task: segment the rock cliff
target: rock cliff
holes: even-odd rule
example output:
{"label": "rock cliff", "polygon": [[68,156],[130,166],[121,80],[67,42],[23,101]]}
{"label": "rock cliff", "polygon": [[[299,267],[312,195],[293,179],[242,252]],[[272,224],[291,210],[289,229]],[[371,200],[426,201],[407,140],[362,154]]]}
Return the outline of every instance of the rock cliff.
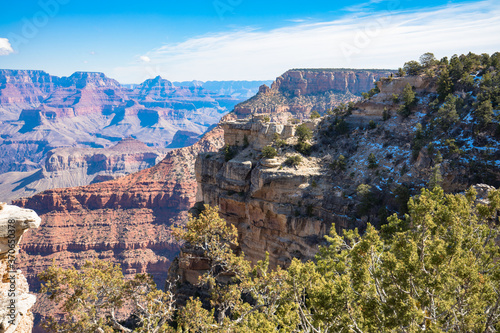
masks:
{"label": "rock cliff", "polygon": [[254,97],[236,106],[232,114],[233,118],[244,118],[250,115],[266,114],[274,120],[282,122],[291,117],[302,119],[307,119],[313,110],[323,114],[341,104],[359,100],[361,93],[369,90],[374,87],[374,82],[383,77],[387,77],[393,72],[388,70],[308,69],[295,69],[288,71],[276,79],[270,88],[264,85],[259,89],[259,93]]}
{"label": "rock cliff", "polygon": [[[470,115],[462,114],[464,120],[451,130],[463,151],[457,151],[445,133],[438,131],[427,146],[421,146],[418,125],[435,123],[436,112],[428,105],[436,96],[435,79],[423,76],[387,79],[377,83],[381,92],[370,99],[358,103],[347,113],[339,113],[314,120],[300,122],[313,131],[311,154],[303,156],[294,149],[298,139],[294,136],[297,126],[296,121],[278,122],[268,121],[265,116],[254,116],[246,119],[228,120],[223,124],[225,144],[233,148],[233,154],[215,153],[200,154],[196,161],[196,175],[199,185],[198,200],[211,205],[218,205],[222,216],[239,229],[241,250],[254,262],[263,259],[269,252],[271,264],[286,266],[292,258],[312,259],[327,232],[334,226],[338,230],[357,227],[362,230],[368,222],[379,226],[391,213],[404,211],[408,195],[418,193],[419,188],[427,186],[437,171],[442,177],[442,187],[449,192],[461,191],[473,184],[481,182],[496,186],[500,185],[500,174],[496,165],[500,164],[500,156],[498,152],[485,156],[481,151],[490,144],[499,145],[494,137],[482,141],[476,138],[471,125]],[[393,94],[399,95],[407,84],[414,87],[417,103],[411,115],[406,118],[397,114],[400,105],[394,103]],[[262,157],[262,148],[268,145],[276,147],[279,156],[271,159]],[[176,272],[184,276],[195,276],[196,266],[185,265]],[[255,99],[247,102],[248,110],[259,110],[252,104],[261,102]],[[289,157],[300,156],[301,161],[293,166]],[[260,94],[269,94],[283,84],[275,83],[271,89]],[[444,156],[443,162],[437,154],[438,149]],[[309,82],[301,88],[306,93]],[[390,114],[384,119],[384,108]],[[284,141],[277,145],[276,137]],[[268,105],[267,109],[272,110],[275,105]]]}
{"label": "rock cliff", "polygon": [[36,299],[35,295],[29,293],[29,287],[26,279],[19,267],[19,244],[24,232],[32,228],[38,228],[41,220],[34,211],[0,203],[0,314],[0,333],[31,333],[33,326],[33,316],[31,309],[35,303]]}
{"label": "rock cliff", "polygon": [[[199,152],[218,151],[222,146],[222,130],[217,127],[192,146],[170,151],[162,161],[155,166],[130,175],[113,180],[81,187],[49,190],[28,198],[16,200],[17,205],[38,210],[44,225],[36,233],[27,234],[21,247],[20,267],[33,287],[37,288],[39,284],[35,276],[50,265],[54,259],[63,267],[78,265],[87,259],[98,258],[110,260],[121,264],[126,276],[130,276],[136,273],[151,273],[158,285],[163,285],[170,262],[178,252],[178,246],[168,230],[171,223],[182,221],[187,218],[187,210],[194,206],[197,186],[194,174],[194,161]],[[35,313],[46,314],[43,301],[35,306]]]}

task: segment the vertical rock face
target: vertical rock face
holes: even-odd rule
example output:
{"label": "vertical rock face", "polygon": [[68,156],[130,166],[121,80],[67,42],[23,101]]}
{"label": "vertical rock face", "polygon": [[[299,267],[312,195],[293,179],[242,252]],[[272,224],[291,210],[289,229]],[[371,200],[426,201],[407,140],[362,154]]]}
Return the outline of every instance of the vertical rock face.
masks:
{"label": "vertical rock face", "polygon": [[390,75],[393,71],[387,70],[352,70],[330,69],[294,69],[288,71],[276,79],[271,88],[273,90],[288,93],[294,96],[323,93],[330,90],[334,90],[342,92],[350,92],[358,95],[369,90],[374,87],[374,82],[382,77]]}
{"label": "vertical rock face", "polygon": [[[500,182],[500,154],[491,155],[492,163],[480,153],[485,144],[474,139],[474,134],[466,119],[454,129],[462,143],[463,153],[454,153],[444,143],[447,138],[441,132],[428,140],[440,147],[431,146],[415,149],[416,127],[435,121],[436,114],[428,105],[436,96],[435,79],[425,76],[386,79],[379,83],[380,93],[367,100],[355,104],[350,112],[301,122],[313,132],[310,155],[301,155],[295,148],[298,139],[294,135],[297,121],[289,122],[269,121],[270,116],[255,116],[245,119],[229,120],[221,124],[226,144],[234,148],[233,154],[215,153],[200,154],[196,161],[196,175],[199,187],[198,200],[210,205],[218,205],[222,217],[237,227],[241,249],[252,262],[264,259],[268,251],[271,265],[285,266],[294,258],[305,260],[313,258],[320,244],[325,244],[324,235],[333,227],[339,232],[347,228],[359,228],[362,232],[368,223],[378,226],[389,216],[406,208],[407,199],[429,185],[437,163],[443,179],[440,185],[446,192],[459,192],[481,181],[497,187]],[[393,102],[392,94],[400,94],[407,84],[414,87],[418,100],[411,115],[405,118],[396,114],[401,105]],[[197,264],[184,264],[177,267],[182,277],[196,277]],[[273,144],[279,154],[274,159],[262,158],[262,147]],[[247,110],[257,110],[262,101],[256,98],[246,102]],[[299,81],[296,85],[301,92],[307,92],[312,83]],[[273,109],[282,100],[268,99],[267,109]],[[288,158],[300,156],[300,162],[292,166]],[[444,152],[444,160],[438,161],[437,148]],[[339,118],[344,122],[345,132],[338,130]],[[261,93],[271,96],[277,96],[263,87]],[[310,102],[322,103],[323,99],[311,98]],[[484,169],[478,169],[475,163],[484,163]],[[275,136],[284,141],[277,146]],[[384,118],[384,110],[393,112]],[[294,71],[291,78],[301,78]],[[280,84],[275,84],[273,89],[282,89]],[[465,142],[475,142],[468,146]]]}
{"label": "vertical rock face", "polygon": [[8,205],[0,202],[0,333],[30,333],[33,327],[33,315],[30,311],[36,300],[35,296],[29,293],[29,287],[26,278],[18,268],[17,270],[19,246],[23,233],[30,228],[38,228],[41,220],[33,210],[20,208],[16,206]]}
{"label": "vertical rock face", "polygon": [[264,114],[270,116],[272,120],[282,122],[288,118],[308,119],[313,110],[323,114],[341,104],[359,100],[361,93],[369,90],[374,87],[374,82],[382,77],[387,77],[393,72],[389,70],[310,69],[294,69],[286,72],[275,80],[270,88],[264,85],[260,87],[259,92],[256,96],[236,106],[234,112],[228,116],[235,118],[244,118],[251,115]]}
{"label": "vertical rock face", "polygon": [[[129,277],[139,273],[151,273],[159,286],[163,286],[170,263],[177,253],[178,245],[171,235],[169,229],[172,222],[183,222],[187,217],[187,211],[195,204],[197,185],[194,173],[194,163],[197,155],[201,152],[213,152],[221,149],[223,141],[221,128],[215,128],[194,145],[170,151],[164,159],[154,167],[120,178],[86,186],[45,191],[30,198],[15,200],[16,205],[37,210],[40,214],[44,226],[36,232],[26,235],[20,250],[21,259],[19,264],[33,288],[37,288],[39,284],[36,276],[55,260],[59,266],[66,267],[78,265],[88,260],[98,258],[120,263],[125,275]],[[50,310],[37,303],[34,311],[42,316]]]}

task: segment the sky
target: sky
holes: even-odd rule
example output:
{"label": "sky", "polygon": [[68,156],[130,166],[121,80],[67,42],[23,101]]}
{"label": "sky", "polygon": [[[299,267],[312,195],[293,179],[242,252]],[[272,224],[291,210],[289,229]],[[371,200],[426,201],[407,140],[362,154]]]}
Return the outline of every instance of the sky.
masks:
{"label": "sky", "polygon": [[271,80],[292,68],[377,68],[392,69],[400,67],[408,60],[416,60],[424,52],[433,52],[437,58],[470,52],[491,54],[500,50],[500,0],[467,1],[453,0],[350,0],[309,1],[299,0],[187,0],[179,1],[161,0],[20,0],[0,2],[0,69],[30,69],[43,70],[53,75],[68,76],[77,71],[103,72],[121,83],[138,83],[158,75],[173,81],[202,80]]}

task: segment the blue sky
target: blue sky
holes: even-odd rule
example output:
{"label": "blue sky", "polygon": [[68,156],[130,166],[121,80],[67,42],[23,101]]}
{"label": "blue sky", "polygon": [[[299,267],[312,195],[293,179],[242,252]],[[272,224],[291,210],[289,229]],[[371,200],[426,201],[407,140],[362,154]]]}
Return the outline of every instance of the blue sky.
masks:
{"label": "blue sky", "polygon": [[500,2],[493,0],[471,1],[420,0],[321,1],[205,0],[177,1],[120,0],[27,0],[23,1],[3,1],[0,5],[0,68],[25,69],[42,69],[54,75],[69,75],[76,71],[99,71],[124,83],[137,83],[159,74],[170,80],[247,80],[272,79],[290,68],[315,67],[395,68],[427,51],[433,52],[439,57],[472,51],[478,53],[500,51]]}

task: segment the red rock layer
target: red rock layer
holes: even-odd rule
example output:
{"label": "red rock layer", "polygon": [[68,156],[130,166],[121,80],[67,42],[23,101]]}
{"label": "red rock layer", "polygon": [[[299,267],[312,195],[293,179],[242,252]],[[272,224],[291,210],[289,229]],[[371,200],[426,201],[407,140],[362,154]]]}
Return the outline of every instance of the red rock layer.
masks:
{"label": "red rock layer", "polygon": [[192,146],[170,151],[162,162],[151,168],[114,180],[86,186],[45,191],[32,197],[16,200],[15,205],[31,208],[38,212],[42,219],[42,225],[38,231],[25,236],[21,250],[21,268],[33,287],[37,287],[36,275],[50,265],[54,259],[57,264],[66,267],[79,264],[97,257],[111,260],[120,263],[126,275],[148,272],[152,274],[159,285],[163,285],[170,262],[179,249],[169,232],[169,227],[173,222],[186,220],[188,210],[196,201],[197,184],[194,174],[194,161],[199,152],[215,151],[223,146],[222,129],[216,128]]}

